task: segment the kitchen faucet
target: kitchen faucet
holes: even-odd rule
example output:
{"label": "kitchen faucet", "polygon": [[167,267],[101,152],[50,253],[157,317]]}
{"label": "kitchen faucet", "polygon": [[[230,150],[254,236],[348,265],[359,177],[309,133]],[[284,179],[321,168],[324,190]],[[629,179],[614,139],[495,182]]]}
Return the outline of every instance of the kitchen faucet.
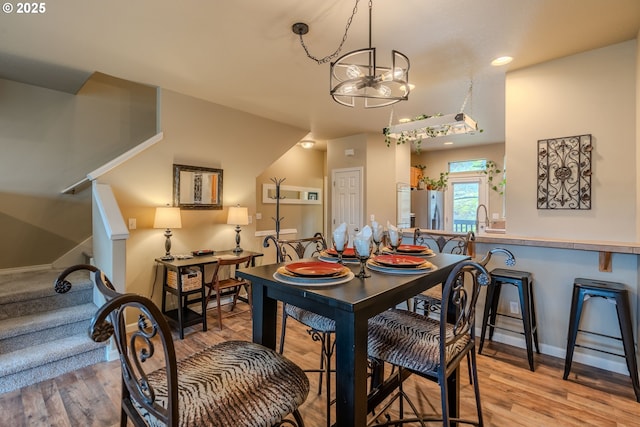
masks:
{"label": "kitchen faucet", "polygon": [[475,222],[476,228],[476,233],[480,233],[479,223],[480,225],[479,217],[479,213],[481,208],[483,208],[485,217],[484,223],[485,225],[485,230],[487,227],[488,229],[490,224],[489,221],[488,213],[487,208],[484,204],[479,204],[476,211],[476,224]]}

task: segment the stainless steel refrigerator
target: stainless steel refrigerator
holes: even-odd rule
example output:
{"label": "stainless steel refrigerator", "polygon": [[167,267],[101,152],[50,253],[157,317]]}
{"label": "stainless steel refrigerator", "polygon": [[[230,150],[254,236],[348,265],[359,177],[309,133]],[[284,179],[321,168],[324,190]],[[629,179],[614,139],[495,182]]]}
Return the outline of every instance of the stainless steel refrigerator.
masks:
{"label": "stainless steel refrigerator", "polygon": [[415,217],[415,227],[425,229],[444,230],[444,191],[422,190],[415,190],[411,192],[411,211]]}

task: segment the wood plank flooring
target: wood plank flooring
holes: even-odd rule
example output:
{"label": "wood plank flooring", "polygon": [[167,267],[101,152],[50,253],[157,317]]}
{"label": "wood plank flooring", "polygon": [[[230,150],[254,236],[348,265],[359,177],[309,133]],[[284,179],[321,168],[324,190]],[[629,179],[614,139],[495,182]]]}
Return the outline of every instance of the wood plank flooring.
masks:
{"label": "wood plank flooring", "polygon": [[[562,381],[563,360],[542,355],[536,356],[536,372],[529,372],[525,350],[495,343],[485,344],[484,354],[478,356],[480,386],[485,425],[490,426],[528,427],[587,426],[618,427],[640,426],[640,403],[636,403],[629,377],[574,363],[569,381]],[[83,426],[119,426],[120,369],[118,360],[94,365],[12,392],[0,395],[0,427],[42,426],[72,427]],[[230,339],[251,339],[251,319],[248,311],[223,319],[224,329],[219,331],[213,310],[209,310],[209,331],[203,333],[199,326],[187,329],[185,339],[180,341],[175,333],[177,357],[183,357],[208,345]],[[288,327],[285,355],[304,368],[316,367],[318,363],[318,343],[313,343],[303,328],[291,320]],[[410,378],[405,388],[421,411],[428,412],[439,412],[439,390],[436,384],[417,378]],[[317,374],[310,374],[311,390],[308,401],[300,408],[307,427],[321,427],[326,425],[324,410],[325,396],[317,394]],[[475,409],[472,390],[464,368],[461,395],[461,413],[473,417]],[[237,308],[247,308],[242,303]]]}

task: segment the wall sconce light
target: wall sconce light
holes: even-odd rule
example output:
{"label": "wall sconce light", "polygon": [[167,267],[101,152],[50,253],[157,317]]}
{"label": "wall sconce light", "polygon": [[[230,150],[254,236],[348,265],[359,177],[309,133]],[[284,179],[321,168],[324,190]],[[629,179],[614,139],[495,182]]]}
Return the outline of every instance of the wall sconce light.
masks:
{"label": "wall sconce light", "polygon": [[164,260],[172,260],[175,258],[170,254],[171,244],[171,235],[172,237],[171,229],[177,229],[181,228],[181,216],[179,207],[171,207],[167,205],[166,207],[157,207],[156,209],[153,228],[164,228],[166,229],[164,234],[166,238],[165,243],[165,248],[166,254],[161,258]]}
{"label": "wall sconce light", "polygon": [[236,237],[236,248],[232,251],[235,253],[239,253],[244,250],[240,247],[240,235],[241,229],[240,225],[249,225],[248,216],[248,208],[238,206],[233,207],[229,207],[228,217],[227,220],[227,224],[235,225]]}

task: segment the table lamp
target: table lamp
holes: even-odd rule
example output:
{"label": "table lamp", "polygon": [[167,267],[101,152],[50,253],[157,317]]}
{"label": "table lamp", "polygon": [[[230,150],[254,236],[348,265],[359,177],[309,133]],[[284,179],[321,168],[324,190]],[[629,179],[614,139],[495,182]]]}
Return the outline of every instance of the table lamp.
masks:
{"label": "table lamp", "polygon": [[153,227],[156,228],[164,228],[166,229],[164,234],[166,238],[165,243],[165,247],[166,253],[164,257],[161,258],[164,260],[172,260],[175,258],[170,254],[171,244],[170,236],[172,236],[171,229],[181,228],[181,222],[180,207],[173,207],[167,206],[165,207],[157,207]]}
{"label": "table lamp", "polygon": [[244,251],[240,246],[240,235],[241,229],[240,225],[249,225],[248,211],[248,207],[240,207],[239,205],[234,207],[229,207],[227,223],[228,224],[236,225],[235,232],[236,230],[236,247],[232,252],[237,253]]}

